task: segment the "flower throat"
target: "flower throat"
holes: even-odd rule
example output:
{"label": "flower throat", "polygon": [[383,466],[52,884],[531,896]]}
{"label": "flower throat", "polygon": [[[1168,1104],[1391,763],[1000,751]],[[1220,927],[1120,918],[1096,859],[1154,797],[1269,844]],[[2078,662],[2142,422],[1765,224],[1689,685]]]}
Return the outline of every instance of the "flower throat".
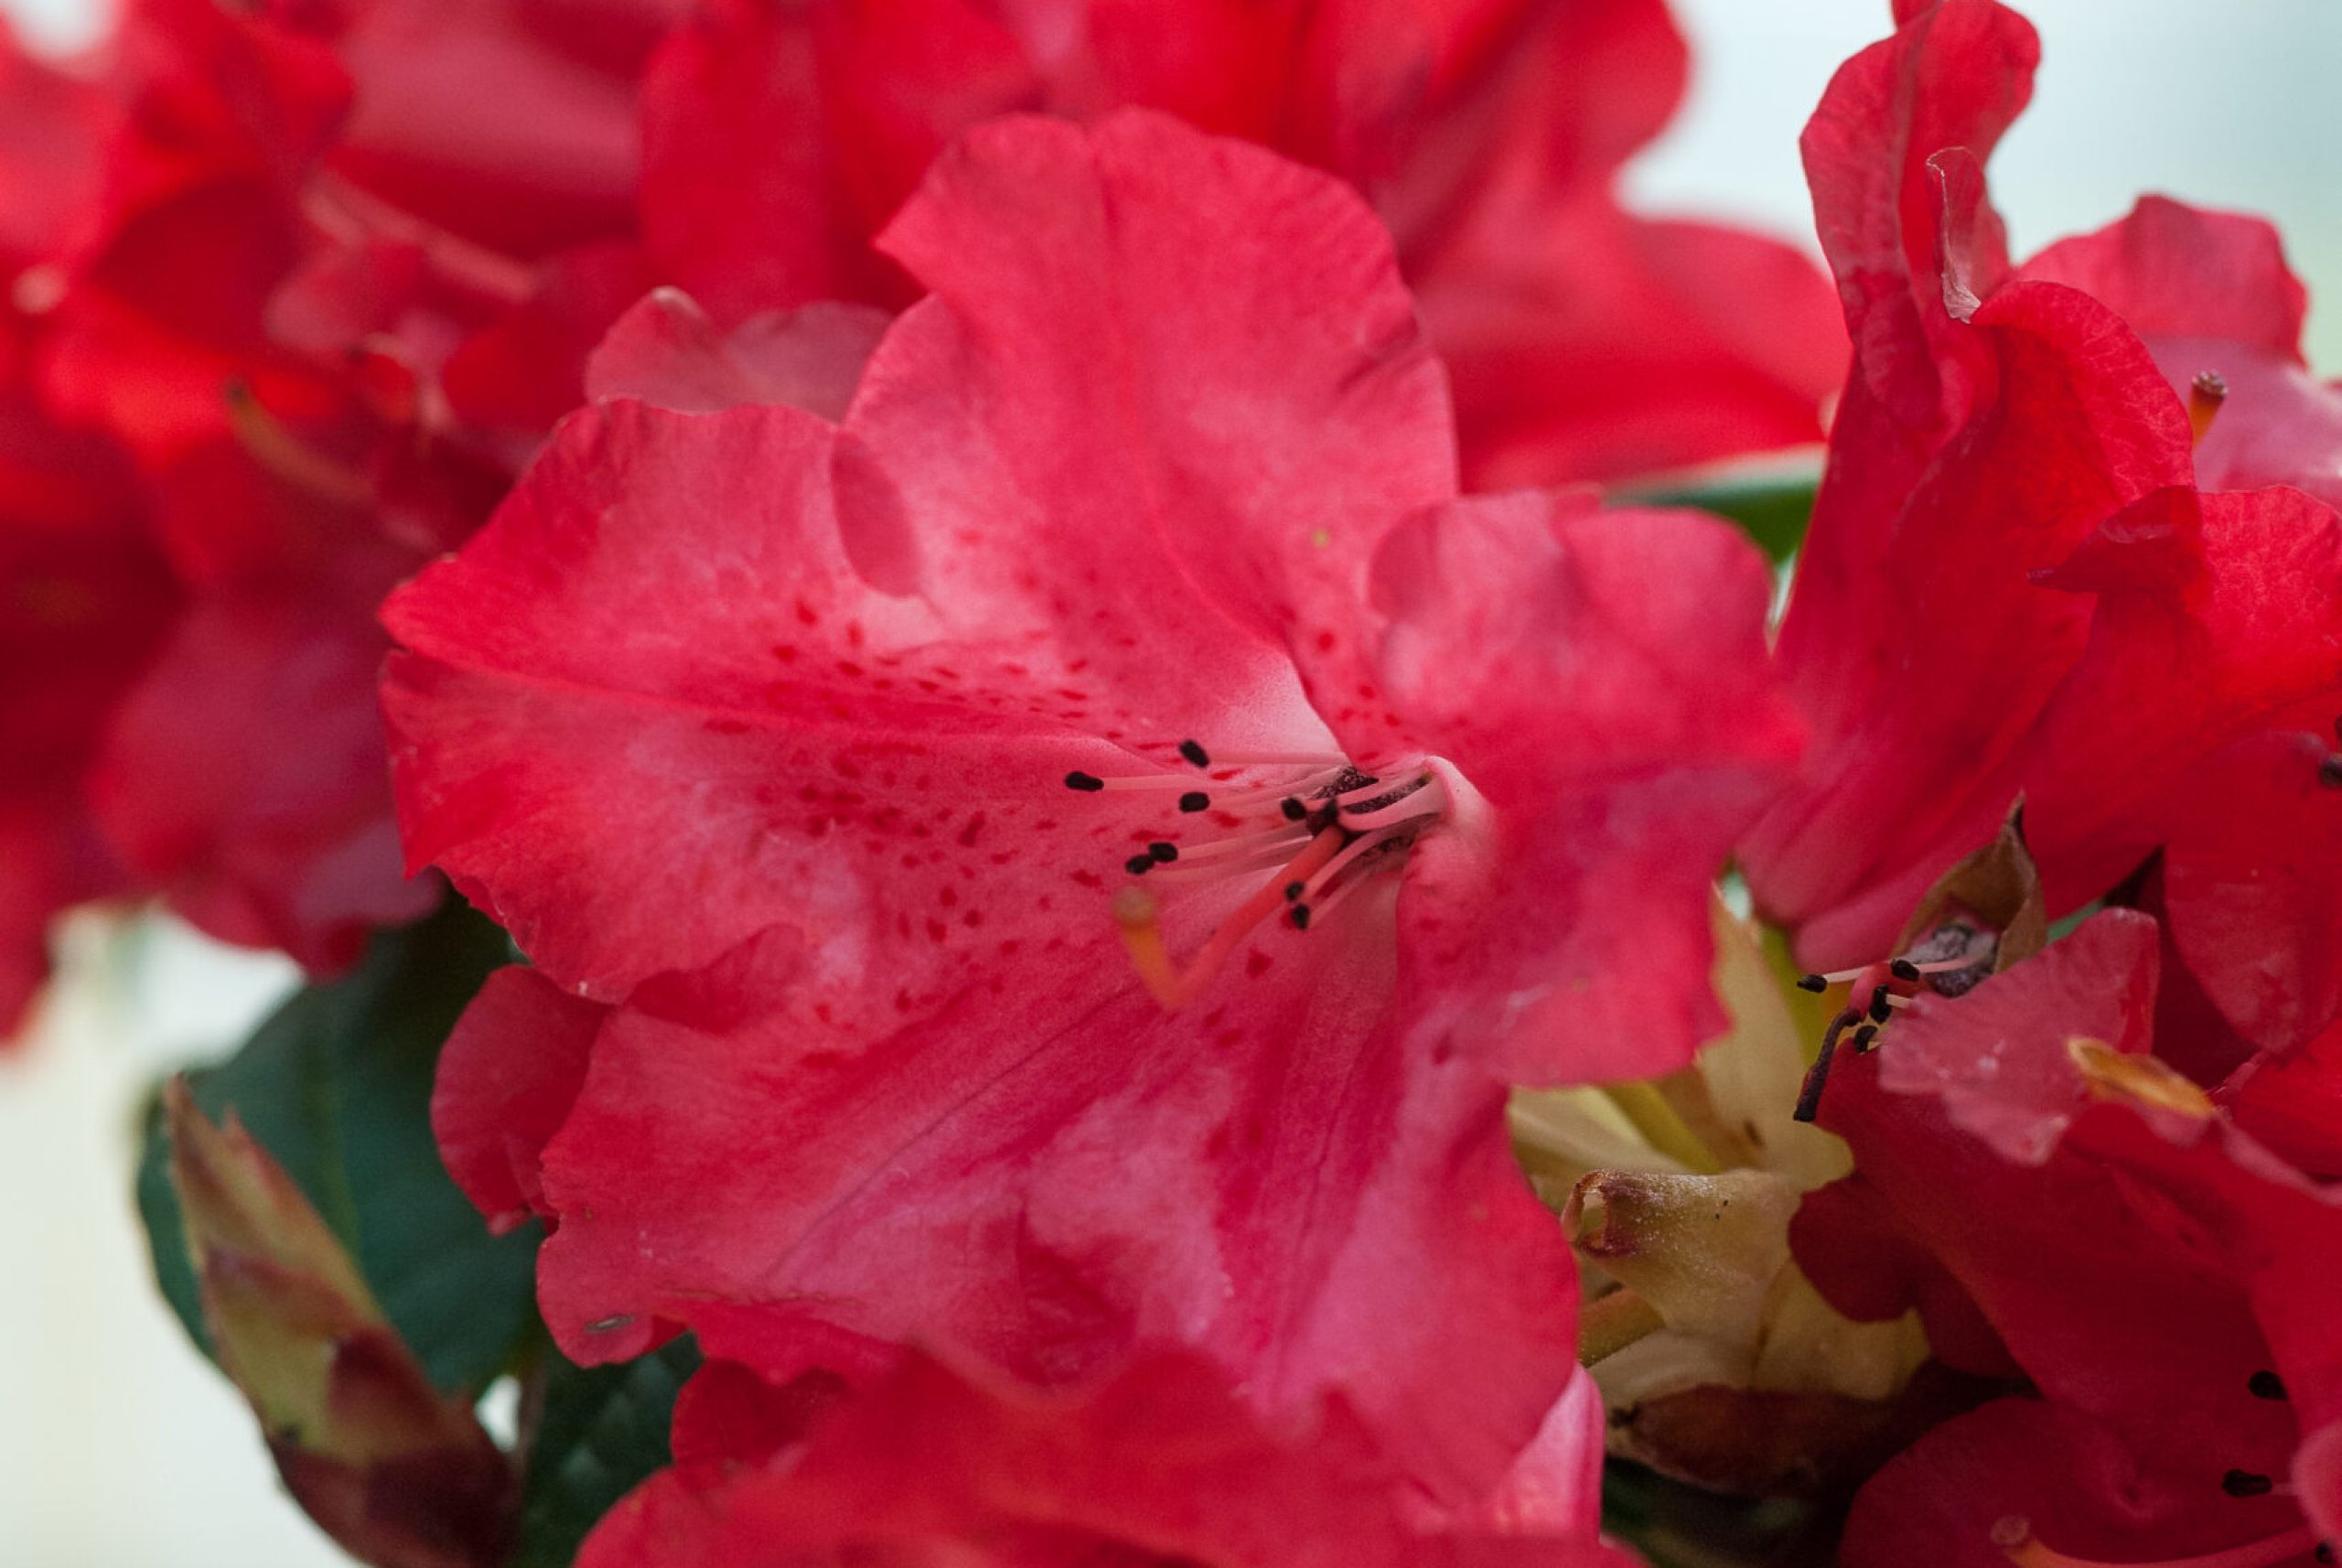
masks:
{"label": "flower throat", "polygon": [[[1144,985],[1165,1009],[1178,1010],[1204,991],[1254,928],[1276,914],[1296,931],[1308,931],[1376,876],[1402,865],[1408,847],[1446,811],[1447,789],[1421,761],[1378,775],[1365,772],[1338,754],[1309,752],[1213,755],[1190,737],[1176,747],[1187,770],[1105,777],[1078,770],[1066,774],[1063,786],[1078,792],[1138,791],[1176,792],[1176,819],[1122,864],[1131,881],[1115,897],[1112,909],[1124,947]],[[1162,902],[1155,888],[1225,882],[1266,874],[1256,891],[1223,918],[1185,964],[1173,958],[1161,929]],[[1222,833],[1213,836],[1195,832],[1207,812]]]}

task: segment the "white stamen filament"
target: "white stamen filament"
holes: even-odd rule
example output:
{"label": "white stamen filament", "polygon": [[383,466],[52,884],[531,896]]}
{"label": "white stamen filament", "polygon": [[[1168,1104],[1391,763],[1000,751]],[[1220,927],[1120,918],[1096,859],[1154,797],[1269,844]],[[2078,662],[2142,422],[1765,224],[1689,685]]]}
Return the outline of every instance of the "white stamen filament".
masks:
{"label": "white stamen filament", "polygon": [[1295,848],[1312,835],[1303,823],[1281,821],[1274,828],[1256,832],[1209,840],[1191,846],[1181,844],[1179,865],[1230,858],[1234,855],[1251,856],[1262,848],[1289,843]]}
{"label": "white stamen filament", "polygon": [[1394,781],[1389,779],[1374,779],[1365,784],[1352,787],[1334,797],[1336,803],[1343,808],[1390,796],[1403,791],[1411,795],[1417,789],[1432,782],[1434,776],[1425,773],[1402,781]]}
{"label": "white stamen filament", "polygon": [[1952,972],[1973,967],[1984,955],[1978,953],[1971,956],[1965,955],[1945,960],[1914,964],[1913,968],[1922,975]]}
{"label": "white stamen filament", "polygon": [[1212,755],[1212,766],[1309,767],[1337,775],[1349,766],[1347,759],[1336,754],[1314,752],[1272,752],[1235,753],[1219,752]]}
{"label": "white stamen filament", "polygon": [[[1188,792],[1200,790],[1210,792],[1214,781],[1193,775],[1151,774],[1128,776],[1106,776],[1101,779],[1101,786],[1104,791],[1175,790]],[[1241,787],[1221,787],[1232,794]]]}
{"label": "white stamen filament", "polygon": [[1445,787],[1434,779],[1386,806],[1368,812],[1343,811],[1340,819],[1343,826],[1354,832],[1366,832],[1389,824],[1400,823],[1426,816],[1437,816],[1445,811],[1447,800]]}
{"label": "white stamen filament", "polygon": [[1393,823],[1362,834],[1348,843],[1306,882],[1299,901],[1314,904],[1316,897],[1335,877],[1361,858],[1410,830],[1413,822],[1410,821]]}
{"label": "white stamen filament", "polygon": [[1185,856],[1181,861],[1158,867],[1146,875],[1146,881],[1187,884],[1219,880],[1282,865],[1311,840],[1304,834],[1281,841],[1279,846],[1238,862],[1217,861],[1190,867]]}

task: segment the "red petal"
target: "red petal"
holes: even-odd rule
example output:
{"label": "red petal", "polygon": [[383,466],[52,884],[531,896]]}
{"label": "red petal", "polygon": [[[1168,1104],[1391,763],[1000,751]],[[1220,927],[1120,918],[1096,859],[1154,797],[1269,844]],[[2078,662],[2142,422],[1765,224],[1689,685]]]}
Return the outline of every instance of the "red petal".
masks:
{"label": "red petal", "polygon": [[1032,70],[1005,27],[961,0],[886,0],[849,16],[816,17],[742,0],[710,6],[661,46],[644,83],[645,164],[642,196],[644,234],[661,274],[705,304],[721,323],[825,298],[898,304],[911,293],[867,243],[935,156],[962,127],[1030,102]]}
{"label": "red petal", "polygon": [[682,413],[709,413],[749,403],[790,404],[833,421],[843,416],[865,365],[891,318],[882,310],[827,302],[750,317],[729,334],[721,332],[688,294],[662,287],[647,295],[612,327],[586,365],[586,388],[588,398],[637,397]]}
{"label": "red petal", "polygon": [[2299,345],[2306,293],[2287,266],[2274,228],[2259,219],[2197,209],[2149,196],[2128,216],[2100,231],[2057,242],[2026,264],[2025,274],[2081,286],[2118,310],[2144,338],[2182,395],[2198,372],[2215,371],[2227,384],[2227,397],[2196,455],[2199,479],[2206,488],[2244,489],[2284,482],[2342,507],[2342,390],[2319,384],[2302,368]]}
{"label": "red petal", "polygon": [[95,83],[54,69],[22,49],[11,27],[0,22],[0,255],[12,271],[54,255],[66,244],[100,195],[102,172],[102,144],[114,116],[108,94]]}
{"label": "red petal", "polygon": [[[2015,13],[1986,0],[1948,0],[1945,4],[1907,16],[1896,36],[1857,54],[1838,70],[1800,140],[1820,237],[1846,308],[1858,376],[1875,401],[1904,424],[1925,428],[1937,416],[1943,392],[1936,346],[1949,326],[1940,285],[1938,190],[1928,163],[1943,148],[1966,147],[1980,163],[2028,101],[2039,45],[2031,27]],[[1994,221],[1985,213],[1986,231],[1969,240],[1969,265],[1988,279],[2007,270]]]}
{"label": "red petal", "polygon": [[430,0],[392,0],[348,9],[351,24],[333,40],[355,87],[353,105],[330,160],[336,171],[413,213],[477,242],[525,258],[623,234],[632,227],[638,162],[636,80],[650,46],[683,8],[676,0],[535,0],[451,6]]}
{"label": "red petal", "polygon": [[[2132,1061],[2148,1047],[2156,936],[2143,916],[2107,913],[1956,1002],[1924,997],[1895,1022],[1880,1051],[1839,1064],[1823,1101],[1824,1122],[1850,1138],[1863,1176],[1969,1291],[2046,1398],[2104,1422],[2123,1440],[2193,1467],[2207,1496],[2228,1467],[2281,1476],[2300,1436],[2342,1412],[2342,1331],[2315,1283],[2342,1264],[2342,1204],[2229,1129],[2168,1069],[2143,1063],[2119,1075],[2084,1073],[2077,1040]],[[2278,1531],[2287,1509],[2273,1509],[2261,1528],[2242,1510],[2227,1510],[2227,1545]],[[2290,1403],[2254,1396],[2255,1373],[2277,1371],[2292,1393]],[[2143,1094],[2122,1084],[2177,1086]]]}
{"label": "red petal", "polygon": [[2300,337],[2307,303],[2305,289],[2287,267],[2274,226],[2256,218],[2196,209],[2160,196],[2142,197],[2130,214],[2097,231],[2056,242],[2024,264],[2023,275],[2069,285],[2113,308],[2145,339],[2186,338],[2217,340],[2278,355],[2298,365]]}
{"label": "red petal", "polygon": [[741,1466],[722,1477],[668,1472],[621,1503],[584,1548],[581,1568],[651,1567],[721,1561],[750,1568],[840,1557],[938,1562],[976,1549],[1023,1563],[1061,1568],[1128,1553],[1223,1568],[1391,1568],[1501,1563],[1591,1568],[1628,1561],[1595,1541],[1590,1514],[1517,1541],[1423,1517],[1371,1441],[1340,1406],[1262,1426],[1209,1365],[1170,1356],[1146,1361],[1087,1391],[1047,1396],[970,1378],[916,1355],[868,1391],[832,1409],[782,1460]]}
{"label": "red petal", "polygon": [[2242,1129],[2290,1163],[2317,1177],[2330,1181],[2342,1178],[2342,1026],[2326,1030],[2284,1060],[2264,1058],[2233,1076],[2220,1090],[2218,1097]]}
{"label": "red petal", "polygon": [[2272,728],[2221,750],[2174,787],[2162,868],[2166,929],[2183,961],[2236,1030],[2259,1046],[2282,1052],[2300,1047],[2342,1014],[2342,887],[2333,872],[2342,862],[2342,818],[2333,789],[2320,781],[2320,769],[2332,750],[2331,736]]}
{"label": "red petal", "polygon": [[1086,1375],[1141,1343],[1177,1338],[1232,1369],[1262,1408],[1286,1410],[1329,1386],[1348,1388],[1426,1482],[1453,1496],[1486,1487],[1530,1437],[1572,1366],[1567,1257],[1503,1151],[1497,1086],[1463,1064],[1432,1065],[1383,1034],[1361,1043],[1387,985],[1388,951],[1352,952],[1339,925],[1276,944],[1275,964],[1233,1004],[1166,1017],[1143,996],[1127,996],[1073,1022],[992,1003],[980,1033],[942,1016],[866,1044],[799,1018],[760,1031],[710,1035],[626,1012],[601,1037],[579,1107],[547,1154],[546,1184],[563,1225],[543,1256],[543,1302],[571,1355],[601,1360],[638,1350],[658,1317],[690,1323],[726,1301],[792,1304],[863,1335],[942,1337],[1043,1380]]}
{"label": "red petal", "polygon": [[1992,1538],[2002,1520],[2023,1519],[2042,1545],[2083,1560],[2113,1563],[2149,1562],[2224,1550],[2298,1527],[2299,1512],[2279,1498],[2237,1499],[2222,1493],[2219,1475],[2236,1460],[2200,1445],[2206,1434],[2174,1426],[2159,1444],[2132,1438],[2068,1407],[2014,1398],[2001,1400],[1939,1425],[1878,1474],[1855,1500],[1839,1558],[1846,1568],[2005,1568],[2011,1558]]}
{"label": "red petal", "polygon": [[2086,297],[2054,285],[2018,284],[1997,292],[1959,332],[1984,353],[1992,391],[1923,472],[1911,465],[1911,439],[1856,382],[1832,432],[1832,456],[1778,643],[1778,658],[1817,731],[1807,779],[1742,847],[1743,865],[1761,908],[1798,929],[1799,961],[1826,967],[1876,959],[1930,881],[1962,854],[1988,841],[2019,790],[2045,788],[2062,776],[2096,783],[2111,776],[2111,759],[2079,741],[2055,747],[2033,733],[2090,637],[2091,603],[2046,587],[2035,574],[2058,564],[2126,502],[2190,478],[2186,416],[2149,357],[2118,319]]}
{"label": "red petal", "polygon": [[543,1149],[569,1114],[585,1079],[588,1052],[607,1009],[564,992],[539,971],[515,966],[493,972],[450,1035],[439,1058],[432,1105],[433,1128],[449,1174],[500,1233],[523,1223],[532,1214],[546,1214],[539,1172]]}
{"label": "red petal", "polygon": [[440,376],[454,413],[477,430],[512,434],[531,442],[580,402],[588,356],[607,328],[642,294],[651,280],[644,259],[632,244],[612,244],[569,252],[539,270],[534,292],[467,339],[446,360]]}
{"label": "red petal", "polygon": [[1735,455],[1820,441],[1821,404],[1846,373],[1845,343],[1836,304],[1825,281],[1804,254],[1772,240],[1712,225],[1640,220],[1617,211],[1606,196],[1566,207],[1503,213],[1448,244],[1418,286],[1426,326],[1455,379],[1467,485],[1476,489],[1649,475]]}
{"label": "red petal", "polygon": [[[917,580],[954,624],[982,622],[1000,635],[1047,624],[1111,691],[1183,693],[1203,712],[1263,682],[1265,665],[1288,657],[1269,639],[1349,637],[1365,565],[1378,539],[1405,510],[1455,493],[1453,438],[1444,378],[1423,340],[1382,228],[1345,187],[1243,144],[1207,138],[1159,116],[1129,113],[1088,134],[1054,121],[1014,120],[982,128],[943,158],[883,244],[936,294],[902,320],[872,362],[847,423],[905,515],[917,521]],[[1177,654],[1132,642],[1125,628],[1187,613],[1199,596],[1227,624],[1187,626]],[[1131,714],[1142,736],[1160,718]],[[1079,622],[1052,607],[1084,605]],[[851,499],[873,502],[869,480]]]}
{"label": "red petal", "polygon": [[[436,884],[402,873],[374,691],[381,639],[331,592],[310,585],[286,594],[219,594],[192,608],[118,714],[91,787],[96,811],[124,860],[150,883],[166,887],[186,917],[224,940],[282,948],[309,968],[328,972],[356,961],[371,928],[415,918],[436,900]],[[299,714],[299,745],[286,743],[285,714]]]}
{"label": "red petal", "polygon": [[[817,889],[834,874],[826,835],[865,816],[841,798],[860,793],[800,732],[864,731],[872,718],[842,706],[872,696],[876,663],[920,613],[868,594],[845,567],[827,504],[828,427],[793,410],[748,408],[701,420],[618,402],[575,415],[492,524],[457,562],[432,569],[389,602],[384,622],[418,654],[394,656],[384,684],[410,862],[440,864],[481,897],[532,958],[564,980],[614,999],[653,973],[702,967],[764,929],[824,916]],[[882,863],[911,851],[910,826],[935,822],[965,778],[928,776],[928,810],[915,820],[896,801]],[[668,870],[697,861],[741,869],[721,896]],[[849,623],[875,638],[869,675],[844,677]],[[622,733],[633,765],[612,770],[611,737]],[[1048,798],[1026,779],[1018,792],[1036,805]],[[710,561],[728,564],[721,587],[704,572]],[[896,702],[910,708],[920,695],[905,682]],[[802,674],[834,686],[793,687]],[[688,640],[658,630],[686,625]]]}
{"label": "red petal", "polygon": [[[1380,660],[1400,732],[1460,768],[1477,799],[1412,858],[1401,913],[1410,1005],[1508,1080],[1552,1082],[1651,1076],[1680,1065],[1724,1022],[1704,986],[1683,983],[1714,962],[1706,894],[1731,844],[1786,780],[1802,739],[1801,724],[1777,690],[1764,654],[1769,573],[1760,554],[1725,523],[1691,512],[1598,511],[1587,497],[1527,494],[1464,501],[1417,517],[1389,539],[1377,564],[1377,597],[1391,617]],[[1352,754],[1373,755],[1370,727],[1338,721]]]}
{"label": "red petal", "polygon": [[2089,646],[2042,718],[2028,774],[2028,835],[2040,860],[2051,908],[2075,908],[2127,874],[2165,832],[2200,812],[2185,778],[2190,766],[2290,706],[2325,694],[2342,710],[2342,515],[2296,491],[2202,493],[2175,489],[2149,497],[2107,524],[2043,581],[2047,585],[2098,595]]}

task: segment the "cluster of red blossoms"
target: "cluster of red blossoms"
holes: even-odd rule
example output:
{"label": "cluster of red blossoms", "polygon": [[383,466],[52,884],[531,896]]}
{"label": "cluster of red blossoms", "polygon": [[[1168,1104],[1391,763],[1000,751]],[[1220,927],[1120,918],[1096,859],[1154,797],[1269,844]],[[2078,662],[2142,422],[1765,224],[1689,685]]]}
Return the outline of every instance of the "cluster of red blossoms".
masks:
{"label": "cluster of red blossoms", "polygon": [[[1837,1551],[1849,1568],[2262,1567],[2332,1561],[2342,1504],[2342,397],[2301,365],[2302,293],[2265,223],[2149,198],[2120,223],[2014,262],[1986,194],[1984,161],[2031,91],[2033,32],[1993,0],[1900,0],[1895,33],[1837,72],[1802,144],[1837,296],[1794,250],[1735,231],[1628,215],[1611,187],[1681,95],[1684,50],[1658,0],[135,0],[101,60],[10,64],[0,91],[0,645],[1,1014],[23,1010],[57,909],[128,892],[328,975],[456,889],[527,955],[479,991],[441,1055],[433,1121],[447,1170],[498,1229],[543,1222],[537,1302],[571,1360],[621,1362],[690,1331],[706,1359],[674,1410],[671,1458],[586,1541],[586,1566],[874,1562],[1257,1565],[1631,1563],[1599,1530],[1604,1434],[1633,1424],[1601,1363],[1692,1332],[1618,1256],[1699,1268],[1709,1232],[1614,1230],[1598,1279],[1515,1155],[1509,1096],[1595,1084],[1692,1180],[1685,1127],[1754,1149],[1692,1064],[1746,1019],[1718,999],[1716,880],[1725,866],[1822,995],[1797,1109],[1837,1150],[1778,1239],[1821,1323],[1916,1322],[1943,1397],[1864,1466]],[[1780,618],[1766,558],[1718,517],[1603,503],[1599,487],[1825,439],[1821,483]]]}

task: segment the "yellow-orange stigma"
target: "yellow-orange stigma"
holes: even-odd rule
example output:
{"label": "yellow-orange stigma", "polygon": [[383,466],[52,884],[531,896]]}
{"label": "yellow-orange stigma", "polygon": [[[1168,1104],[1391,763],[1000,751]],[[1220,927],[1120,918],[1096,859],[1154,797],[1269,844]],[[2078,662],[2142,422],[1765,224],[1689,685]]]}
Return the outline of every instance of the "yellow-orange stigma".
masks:
{"label": "yellow-orange stigma", "polygon": [[2076,1556],[2052,1549],[2035,1536],[2029,1520],[2013,1515],[1997,1521],[1991,1533],[1992,1542],[2018,1568],[2270,1568],[2320,1551],[2317,1530],[2307,1526],[2218,1552],[2145,1562],[2118,1563]]}
{"label": "yellow-orange stigma", "polygon": [[2187,403],[2193,445],[2200,446],[2229,393],[2225,379],[2215,371],[2206,370],[2195,376],[2190,384]]}

